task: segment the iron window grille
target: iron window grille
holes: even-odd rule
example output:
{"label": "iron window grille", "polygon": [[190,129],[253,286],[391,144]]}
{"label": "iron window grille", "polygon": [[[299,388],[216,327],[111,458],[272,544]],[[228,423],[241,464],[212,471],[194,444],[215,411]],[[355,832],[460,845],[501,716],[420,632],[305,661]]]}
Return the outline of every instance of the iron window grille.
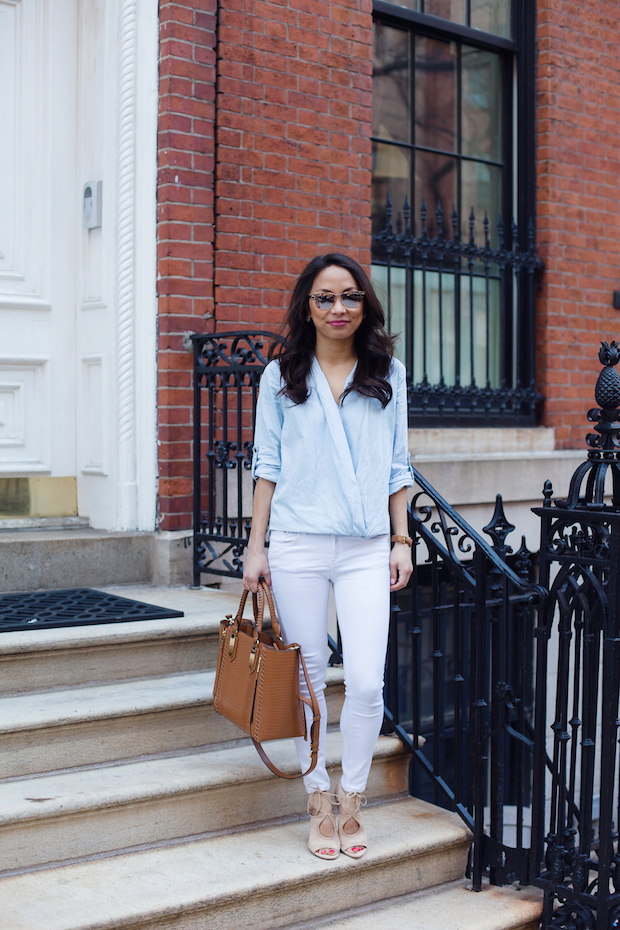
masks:
{"label": "iron window grille", "polygon": [[[373,280],[386,301],[389,327],[398,336],[397,353],[407,367],[410,383],[409,411],[411,427],[438,421],[445,426],[490,424],[528,425],[535,424],[538,404],[542,399],[535,386],[534,314],[536,274],[541,264],[536,254],[534,216],[534,48],[535,4],[493,0],[404,0],[401,6],[376,0],[373,64]],[[474,26],[493,28],[494,35]]]}

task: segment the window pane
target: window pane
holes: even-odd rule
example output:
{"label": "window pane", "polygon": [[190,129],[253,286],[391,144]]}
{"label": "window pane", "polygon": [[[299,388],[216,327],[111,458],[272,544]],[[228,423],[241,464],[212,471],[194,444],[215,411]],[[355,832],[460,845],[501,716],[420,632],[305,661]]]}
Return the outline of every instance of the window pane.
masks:
{"label": "window pane", "polygon": [[397,141],[410,142],[410,134],[409,52],[410,44],[408,32],[376,22],[374,26],[373,59],[373,135]]}
{"label": "window pane", "polygon": [[461,236],[469,238],[469,218],[472,207],[476,218],[475,229],[475,236],[477,244],[482,245],[484,241],[483,228],[484,215],[486,210],[489,219],[491,244],[496,248],[498,244],[497,229],[497,223],[501,208],[501,191],[502,169],[498,167],[478,162],[463,160],[461,169],[462,203]]}
{"label": "window pane", "polygon": [[511,30],[510,25],[510,12],[511,0],[471,0],[471,26],[495,35],[506,37],[510,37]]}
{"label": "window pane", "polygon": [[424,7],[424,13],[443,18],[458,23],[466,23],[466,0],[425,0]]}
{"label": "window pane", "polygon": [[484,277],[463,275],[461,279],[460,332],[460,373],[462,386],[473,383],[480,387],[484,387],[488,384],[494,388],[500,386],[500,299],[499,280],[491,279],[487,282]]}
{"label": "window pane", "polygon": [[450,273],[426,272],[415,270],[413,276],[413,341],[412,350],[413,366],[412,379],[414,384],[420,383],[425,376],[429,383],[434,385],[442,383],[449,386],[455,384],[455,322],[454,275]]}
{"label": "window pane", "polygon": [[415,37],[415,144],[451,152],[456,151],[456,45],[422,36]]}
{"label": "window pane", "polygon": [[405,344],[406,330],[406,319],[405,300],[406,296],[405,283],[406,269],[392,266],[389,292],[391,293],[391,306],[388,305],[388,270],[386,266],[372,264],[371,269],[371,281],[385,312],[386,318],[386,327],[392,335],[397,336],[394,346],[394,353],[399,360],[406,364]]}
{"label": "window pane", "polygon": [[375,236],[385,226],[385,211],[386,199],[389,192],[393,207],[392,220],[394,228],[398,233],[404,229],[403,217],[402,213],[405,197],[410,198],[410,150],[394,145],[373,142],[372,217],[372,231]]}
{"label": "window pane", "polygon": [[394,5],[398,6],[418,12],[422,12],[422,0],[394,0]]}
{"label": "window pane", "polygon": [[437,234],[436,216],[437,204],[440,203],[443,213],[443,230],[446,237],[451,238],[451,213],[456,200],[456,160],[448,156],[420,151],[415,152],[415,223],[411,223],[418,236],[421,232],[420,212],[423,198],[427,209],[427,232],[431,237]]}
{"label": "window pane", "polygon": [[501,160],[501,73],[499,56],[489,52],[463,46],[462,51],[462,150],[463,154],[497,161]]}

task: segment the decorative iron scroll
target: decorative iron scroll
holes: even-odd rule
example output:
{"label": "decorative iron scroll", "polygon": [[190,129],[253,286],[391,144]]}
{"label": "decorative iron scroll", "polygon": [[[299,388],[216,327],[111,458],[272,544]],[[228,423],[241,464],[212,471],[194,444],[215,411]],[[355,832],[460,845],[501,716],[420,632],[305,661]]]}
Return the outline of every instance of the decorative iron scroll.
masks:
{"label": "decorative iron scroll", "polygon": [[[620,647],[620,478],[618,456],[620,377],[614,369],[620,358],[618,344],[603,342],[598,356],[604,367],[596,384],[595,397],[601,408],[590,409],[587,420],[594,423],[596,432],[587,434],[588,458],[574,473],[567,498],[553,501],[553,488],[546,482],[543,507],[534,510],[541,518],[540,581],[550,589],[548,604],[540,613],[536,633],[537,655],[532,852],[541,867],[536,883],[546,891],[542,926],[547,930],[607,930],[620,924],[620,851],[618,847],[618,825],[620,821],[619,773]],[[545,755],[550,763],[550,776],[545,773]]]}
{"label": "decorative iron scroll", "polygon": [[461,219],[454,208],[448,219],[439,202],[433,217],[422,200],[418,235],[411,225],[411,211],[407,198],[394,230],[391,199],[388,194],[385,211],[385,227],[373,239],[373,262],[387,294],[388,329],[401,330],[402,350],[411,383],[409,398],[409,424],[422,426],[438,420],[442,425],[533,425],[536,407],[543,398],[535,386],[534,325],[536,275],[544,266],[535,249],[535,231],[532,219],[521,235],[526,247],[519,246],[520,232],[514,220],[507,227],[500,215],[494,232],[486,212],[482,225],[481,241],[476,240],[476,220],[473,209],[466,224],[469,236],[461,235]]}
{"label": "decorative iron scroll", "polygon": [[[259,381],[264,368],[280,351],[285,341],[282,336],[268,332],[237,331],[192,336],[194,356],[194,584],[199,586],[202,572],[241,578],[243,571],[243,556],[251,528],[252,485],[251,476],[255,414]],[[205,459],[208,466],[203,470]]]}

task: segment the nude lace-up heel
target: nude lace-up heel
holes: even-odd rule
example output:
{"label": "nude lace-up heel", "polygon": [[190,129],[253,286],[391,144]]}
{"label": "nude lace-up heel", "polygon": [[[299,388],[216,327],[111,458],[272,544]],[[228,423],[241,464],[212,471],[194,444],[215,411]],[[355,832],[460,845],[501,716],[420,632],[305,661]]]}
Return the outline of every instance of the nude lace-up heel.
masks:
{"label": "nude lace-up heel", "polygon": [[309,794],[307,810],[311,818],[310,833],[308,843],[309,848],[312,853],[321,859],[332,860],[338,857],[340,850],[340,844],[337,829],[336,818],[333,812],[334,796],[318,789]]}
{"label": "nude lace-up heel", "polygon": [[339,809],[339,824],[338,829],[341,851],[353,859],[359,859],[365,854],[367,847],[367,834],[360,815],[360,809],[367,804],[367,798],[356,792],[345,792],[338,783],[335,794]]}

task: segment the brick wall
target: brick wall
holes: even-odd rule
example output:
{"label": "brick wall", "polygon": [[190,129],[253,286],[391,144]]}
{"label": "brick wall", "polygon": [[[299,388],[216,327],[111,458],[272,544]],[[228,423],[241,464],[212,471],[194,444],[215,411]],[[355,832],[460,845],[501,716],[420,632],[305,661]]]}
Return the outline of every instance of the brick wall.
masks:
{"label": "brick wall", "polygon": [[545,423],[555,427],[560,447],[583,447],[587,409],[594,405],[593,390],[600,367],[596,356],[599,340],[620,337],[620,316],[612,307],[612,291],[620,287],[620,199],[617,192],[620,176],[620,59],[618,49],[620,10],[617,0],[538,0],[538,105],[537,109],[538,233],[539,248],[546,265],[538,308],[538,367],[540,388],[546,394]]}
{"label": "brick wall", "polygon": [[160,93],[158,157],[158,369],[159,507],[160,529],[173,530],[191,527],[192,357],[183,344],[183,334],[211,329],[213,309],[214,174],[215,56],[215,22],[216,0],[160,0]]}
{"label": "brick wall", "polygon": [[370,262],[370,193],[371,173],[372,1],[368,0],[225,0],[221,3],[218,60],[215,302],[218,327],[254,324],[271,328],[281,323],[289,287],[305,263],[318,252],[333,249],[344,250],[366,264]]}
{"label": "brick wall", "polygon": [[[370,259],[371,0],[220,0],[216,96],[216,0],[161,0],[159,171],[158,191],[160,527],[177,530],[191,526],[191,357],[183,345],[183,335],[191,331],[252,326],[276,328],[282,319],[290,285],[305,262],[320,250],[344,249],[367,265]],[[547,397],[544,423],[555,426],[560,447],[581,446],[598,366],[595,355],[599,339],[617,336],[617,312],[611,308],[611,292],[620,286],[620,210],[616,184],[620,173],[620,64],[616,40],[620,27],[620,8],[610,0],[538,0],[538,230],[540,250],[546,265],[539,302],[537,339],[539,384]]]}
{"label": "brick wall", "polygon": [[[159,349],[160,529],[171,530],[191,527],[191,357],[183,347],[183,333],[211,329],[215,322],[205,315],[214,313],[217,328],[279,328],[293,280],[310,257],[329,249],[344,250],[366,265],[370,263],[372,0],[220,0],[217,34],[217,100],[215,96],[216,0],[161,1],[159,184]],[[214,153],[216,165],[215,210],[212,202]]]}

